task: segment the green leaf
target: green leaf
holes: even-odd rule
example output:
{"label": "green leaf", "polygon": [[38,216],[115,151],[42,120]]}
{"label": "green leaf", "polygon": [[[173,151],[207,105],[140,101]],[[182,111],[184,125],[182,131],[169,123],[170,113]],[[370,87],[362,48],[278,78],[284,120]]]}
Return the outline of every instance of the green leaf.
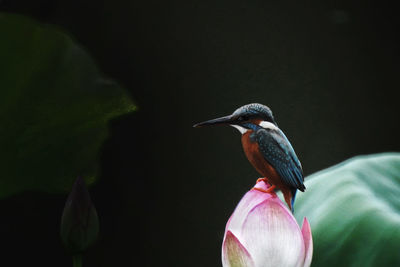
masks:
{"label": "green leaf", "polygon": [[314,242],[314,254],[312,266],[400,266],[400,153],[386,153],[374,155],[356,157],[328,169],[312,175],[306,179],[306,192],[298,195],[295,208],[297,221],[301,221],[305,215],[310,221]]}
{"label": "green leaf", "polygon": [[102,143],[107,136],[107,123],[110,119],[135,109],[129,98],[121,87],[114,82],[104,78],[88,54],[67,35],[52,26],[43,25],[22,16],[0,13],[0,126],[0,198],[26,190],[37,190],[49,192],[65,192],[69,190],[77,175],[81,175],[90,183],[94,182],[97,171],[99,152]]}

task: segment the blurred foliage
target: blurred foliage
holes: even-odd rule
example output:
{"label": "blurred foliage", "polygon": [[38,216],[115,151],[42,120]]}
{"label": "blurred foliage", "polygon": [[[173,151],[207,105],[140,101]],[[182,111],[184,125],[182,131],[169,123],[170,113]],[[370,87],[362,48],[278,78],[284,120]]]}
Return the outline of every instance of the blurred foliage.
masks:
{"label": "blurred foliage", "polygon": [[400,153],[387,153],[374,155],[356,157],[328,169],[309,176],[306,180],[307,191],[303,194],[299,194],[295,208],[295,214],[299,223],[305,215],[310,221],[314,242],[314,253],[312,266],[400,266]]}
{"label": "blurred foliage", "polygon": [[0,34],[2,38],[0,45],[0,148],[0,197],[27,190],[39,190],[49,192],[68,191],[77,175],[82,175],[90,184],[94,181],[98,169],[97,164],[100,148],[107,135],[107,122],[112,118],[131,111],[135,108],[122,88],[114,82],[104,78],[88,54],[68,36],[54,27],[40,24],[32,20],[16,15],[0,13]]}

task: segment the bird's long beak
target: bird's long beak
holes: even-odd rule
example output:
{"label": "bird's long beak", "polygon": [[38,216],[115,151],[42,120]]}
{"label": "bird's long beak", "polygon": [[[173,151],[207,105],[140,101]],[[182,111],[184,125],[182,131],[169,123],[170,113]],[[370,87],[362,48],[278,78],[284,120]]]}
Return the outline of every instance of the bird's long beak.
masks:
{"label": "bird's long beak", "polygon": [[232,115],[228,115],[230,116],[225,116],[223,117],[210,120],[193,125],[193,127],[198,127],[214,125],[223,124],[229,124],[233,122]]}

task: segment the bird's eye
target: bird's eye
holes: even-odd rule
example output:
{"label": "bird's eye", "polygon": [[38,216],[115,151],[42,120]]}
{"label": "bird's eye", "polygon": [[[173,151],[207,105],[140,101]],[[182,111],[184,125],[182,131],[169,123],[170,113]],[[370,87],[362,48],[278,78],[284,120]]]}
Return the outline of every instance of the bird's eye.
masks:
{"label": "bird's eye", "polygon": [[239,116],[237,120],[240,121],[244,121],[248,120],[248,117],[246,116],[240,116],[240,118]]}

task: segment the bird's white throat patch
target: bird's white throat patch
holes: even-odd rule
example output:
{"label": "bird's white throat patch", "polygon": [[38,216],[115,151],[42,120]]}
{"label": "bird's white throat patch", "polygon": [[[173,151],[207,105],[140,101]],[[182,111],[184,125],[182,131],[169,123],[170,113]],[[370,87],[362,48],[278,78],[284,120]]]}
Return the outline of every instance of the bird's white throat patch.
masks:
{"label": "bird's white throat patch", "polygon": [[[270,122],[266,121],[261,121],[259,124],[259,126],[265,129],[278,130],[280,129],[274,124]],[[237,125],[231,124],[231,126],[235,128],[242,134],[244,134],[250,130],[251,129],[248,129],[239,125]]]}
{"label": "bird's white throat patch", "polygon": [[238,125],[234,125],[232,124],[231,126],[237,129],[242,134],[246,133],[249,129],[247,129],[243,127]]}
{"label": "bird's white throat patch", "polygon": [[269,129],[276,130],[280,129],[277,126],[270,122],[266,121],[261,121],[259,124],[259,126],[263,127],[265,129]]}

